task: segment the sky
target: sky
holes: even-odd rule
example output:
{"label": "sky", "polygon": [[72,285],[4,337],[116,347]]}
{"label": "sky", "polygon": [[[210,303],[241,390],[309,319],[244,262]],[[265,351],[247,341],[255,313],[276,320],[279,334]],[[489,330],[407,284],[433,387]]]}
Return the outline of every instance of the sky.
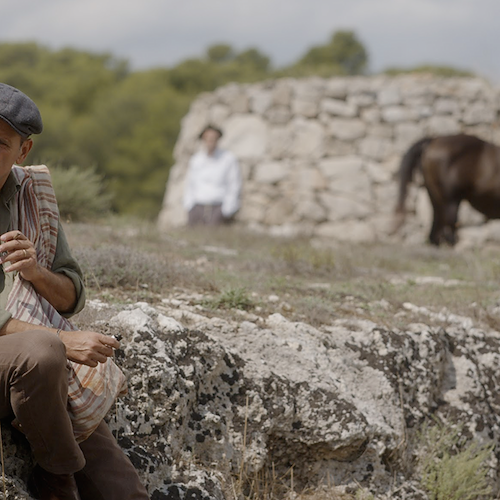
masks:
{"label": "sky", "polygon": [[473,71],[500,85],[500,56],[497,51],[500,40],[500,0],[163,0],[1,0],[0,43],[34,41],[53,49],[69,47],[101,53],[106,52],[127,60],[133,70],[172,66],[186,58],[202,56],[209,45],[226,42],[240,51],[254,46],[270,57],[274,67],[284,66],[297,60],[312,46],[326,43],[335,30],[353,30],[369,52],[369,70],[375,73],[392,66],[407,67],[428,63],[449,65]]}

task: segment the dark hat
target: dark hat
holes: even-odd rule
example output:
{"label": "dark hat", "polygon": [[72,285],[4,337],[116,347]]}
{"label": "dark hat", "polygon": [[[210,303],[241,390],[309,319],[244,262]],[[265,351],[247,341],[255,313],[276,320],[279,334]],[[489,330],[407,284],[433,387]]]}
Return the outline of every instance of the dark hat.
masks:
{"label": "dark hat", "polygon": [[208,125],[204,127],[204,128],[199,135],[199,139],[201,139],[204,133],[208,130],[212,130],[218,133],[220,139],[223,135],[223,134],[222,130],[215,126],[211,124]]}
{"label": "dark hat", "polygon": [[26,95],[17,89],[4,83],[0,83],[0,118],[6,122],[18,133],[23,137],[27,137],[32,134],[38,134],[42,132],[43,127],[41,115],[35,103]]}

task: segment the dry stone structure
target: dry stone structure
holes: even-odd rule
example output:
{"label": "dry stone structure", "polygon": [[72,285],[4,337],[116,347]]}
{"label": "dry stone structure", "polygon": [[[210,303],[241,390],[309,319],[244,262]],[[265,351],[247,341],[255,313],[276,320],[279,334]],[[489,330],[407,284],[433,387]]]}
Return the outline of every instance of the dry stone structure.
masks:
{"label": "dry stone structure", "polygon": [[[245,85],[229,84],[213,92],[200,95],[184,118],[175,151],[176,162],[171,171],[159,220],[161,230],[185,224],[186,216],[182,208],[183,185],[189,158],[199,147],[197,138],[201,129],[210,122],[221,127],[225,133],[221,144],[235,153],[241,163],[244,179],[242,207],[236,219],[249,228],[281,235],[303,234],[318,237],[330,237],[355,241],[387,240],[397,191],[397,173],[401,156],[412,143],[424,136],[467,132],[500,144],[498,112],[500,104],[499,91],[484,80],[473,78],[439,78],[422,75],[394,76],[285,79]],[[423,189],[414,188],[410,193],[409,208],[413,215],[396,239],[412,242],[425,241],[431,220],[430,204]],[[467,225],[482,221],[478,214],[464,204],[459,220]],[[469,236],[478,240],[489,238],[500,239],[498,225],[483,232],[471,231]]]}

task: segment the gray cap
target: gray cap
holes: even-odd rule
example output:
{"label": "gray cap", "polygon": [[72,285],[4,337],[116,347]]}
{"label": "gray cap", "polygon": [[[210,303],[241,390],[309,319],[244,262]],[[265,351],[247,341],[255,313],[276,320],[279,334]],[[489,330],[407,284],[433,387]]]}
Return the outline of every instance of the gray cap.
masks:
{"label": "gray cap", "polygon": [[32,134],[38,134],[42,132],[43,127],[41,115],[35,103],[26,95],[17,89],[4,83],[0,83],[0,118],[6,122],[18,133],[23,137],[27,137]]}

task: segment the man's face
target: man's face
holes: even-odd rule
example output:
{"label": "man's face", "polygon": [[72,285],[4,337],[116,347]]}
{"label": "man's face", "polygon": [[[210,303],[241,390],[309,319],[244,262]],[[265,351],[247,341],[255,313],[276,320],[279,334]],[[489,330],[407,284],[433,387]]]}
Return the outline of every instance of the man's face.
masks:
{"label": "man's face", "polygon": [[15,163],[20,164],[23,162],[31,149],[33,143],[31,139],[27,139],[23,141],[21,136],[13,129],[4,120],[0,119],[0,188],[2,187],[10,172],[12,167]]}
{"label": "man's face", "polygon": [[217,145],[217,143],[220,137],[219,133],[215,130],[209,129],[203,133],[202,138],[203,143],[206,149],[209,154],[213,153]]}

